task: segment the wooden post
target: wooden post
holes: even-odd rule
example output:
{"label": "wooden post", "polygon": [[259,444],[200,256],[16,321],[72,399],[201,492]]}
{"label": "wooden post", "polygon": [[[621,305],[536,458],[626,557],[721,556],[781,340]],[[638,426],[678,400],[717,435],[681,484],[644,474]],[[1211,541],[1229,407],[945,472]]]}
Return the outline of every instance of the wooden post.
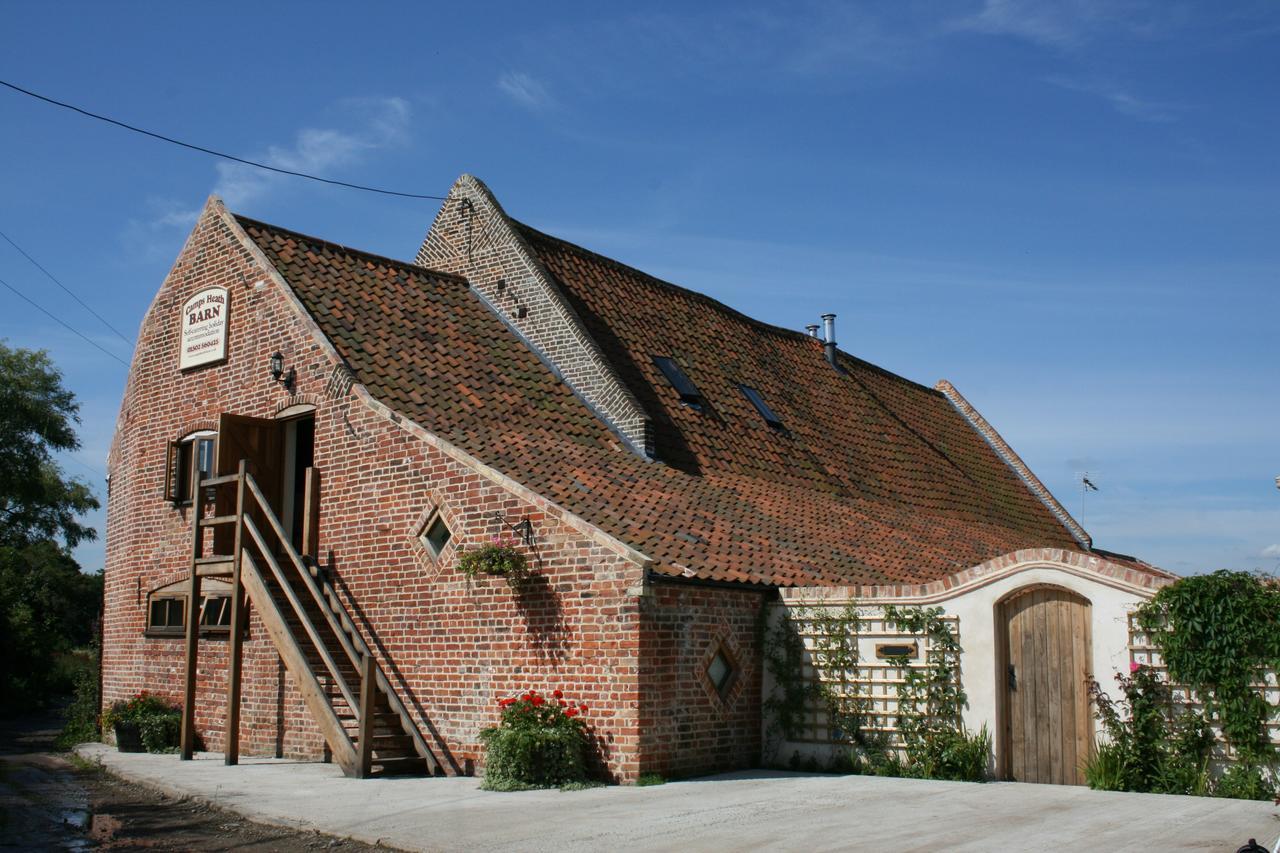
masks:
{"label": "wooden post", "polygon": [[318,562],[318,509],[319,487],[319,471],[313,467],[307,467],[305,471],[301,553],[304,558],[309,557],[313,560]]}
{"label": "wooden post", "polygon": [[376,695],[376,665],[371,651],[363,656],[361,663],[361,681],[358,744],[359,759],[358,764],[358,778],[367,778],[371,775],[374,731],[374,710]]}
{"label": "wooden post", "polygon": [[197,678],[197,667],[201,593],[201,582],[197,562],[203,553],[203,528],[201,522],[204,512],[204,507],[199,465],[199,452],[192,453],[192,467],[190,481],[192,485],[191,507],[192,541],[192,552],[186,616],[186,631],[184,697],[180,738],[180,760],[192,760],[195,744],[195,713]]}
{"label": "wooden post", "polygon": [[227,703],[224,762],[228,765],[236,765],[238,760],[244,623],[246,616],[245,592],[241,577],[242,567],[241,555],[246,488],[246,460],[239,462],[236,501],[236,516],[232,562],[232,586]]}

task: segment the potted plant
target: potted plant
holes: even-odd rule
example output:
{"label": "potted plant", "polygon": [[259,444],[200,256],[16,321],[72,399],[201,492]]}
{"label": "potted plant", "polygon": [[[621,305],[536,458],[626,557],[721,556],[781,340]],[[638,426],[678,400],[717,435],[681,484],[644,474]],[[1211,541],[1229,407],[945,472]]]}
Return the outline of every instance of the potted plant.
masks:
{"label": "potted plant", "polygon": [[501,718],[499,725],[481,730],[480,739],[487,749],[483,787],[487,790],[510,791],[580,784],[586,782],[587,725],[582,717],[588,706],[567,701],[558,688],[548,698],[532,689],[521,695],[500,700]]}
{"label": "potted plant", "polygon": [[181,708],[163,698],[144,691],[131,699],[116,701],[105,714],[103,720],[104,728],[109,726],[114,732],[119,752],[143,752],[162,753],[171,751],[177,747],[181,723]]}
{"label": "potted plant", "polygon": [[518,589],[530,575],[527,558],[515,545],[514,540],[504,536],[494,536],[490,542],[482,546],[462,551],[459,558],[459,568],[466,576],[490,575],[504,578],[511,588]]}

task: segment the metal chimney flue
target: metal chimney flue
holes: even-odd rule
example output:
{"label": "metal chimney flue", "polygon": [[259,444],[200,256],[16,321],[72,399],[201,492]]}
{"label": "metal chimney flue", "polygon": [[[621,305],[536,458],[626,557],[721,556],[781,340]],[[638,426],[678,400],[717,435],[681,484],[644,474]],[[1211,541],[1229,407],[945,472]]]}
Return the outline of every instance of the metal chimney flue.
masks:
{"label": "metal chimney flue", "polygon": [[835,326],[835,321],[836,315],[833,313],[826,313],[821,315],[823,330],[823,336],[825,356],[829,363],[833,366],[837,366],[836,353]]}
{"label": "metal chimney flue", "polygon": [[820,328],[818,324],[808,324],[805,328],[806,332],[810,337],[817,338],[819,337],[818,332],[819,328]]}

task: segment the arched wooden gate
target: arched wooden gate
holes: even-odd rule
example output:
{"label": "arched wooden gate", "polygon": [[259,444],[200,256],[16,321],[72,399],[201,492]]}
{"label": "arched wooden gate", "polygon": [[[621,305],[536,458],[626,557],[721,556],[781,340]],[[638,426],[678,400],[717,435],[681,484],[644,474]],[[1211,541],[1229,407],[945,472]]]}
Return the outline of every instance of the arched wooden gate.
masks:
{"label": "arched wooden gate", "polygon": [[1091,658],[1090,601],[1059,587],[1037,586],[1019,590],[1001,602],[997,609],[997,645],[1000,651],[1001,731],[1001,769],[1003,777],[1015,781],[1057,784],[1084,784],[1083,765],[1092,750],[1094,729],[1085,682],[1092,671]]}

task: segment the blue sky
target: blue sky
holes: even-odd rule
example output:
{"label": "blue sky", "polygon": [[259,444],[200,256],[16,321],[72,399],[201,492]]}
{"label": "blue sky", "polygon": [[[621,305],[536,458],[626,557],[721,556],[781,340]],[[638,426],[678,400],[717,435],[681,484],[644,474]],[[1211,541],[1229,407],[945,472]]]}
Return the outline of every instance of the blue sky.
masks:
{"label": "blue sky", "polygon": [[[1280,285],[1280,3],[977,0],[945,3],[627,4],[306,4],[12,4],[0,36],[0,78],[207,147],[355,182],[442,195],[461,171],[483,177],[513,216],[781,325],[799,328],[834,310],[842,348],[920,382],[949,378],[994,424],[1073,513],[1081,513],[1077,472],[1087,469],[1102,490],[1089,494],[1083,520],[1098,544],[1186,574],[1220,567],[1280,569],[1279,427]],[[396,258],[412,259],[436,204],[357,193],[233,167],[0,90],[0,228],[130,337],[210,191],[239,212]],[[82,402],[84,449],[64,461],[68,472],[100,484],[126,370],[7,292],[0,291],[0,335],[14,345],[48,348]],[[0,242],[0,276],[127,360],[131,349]],[[101,566],[101,541],[79,549],[86,568]]]}

